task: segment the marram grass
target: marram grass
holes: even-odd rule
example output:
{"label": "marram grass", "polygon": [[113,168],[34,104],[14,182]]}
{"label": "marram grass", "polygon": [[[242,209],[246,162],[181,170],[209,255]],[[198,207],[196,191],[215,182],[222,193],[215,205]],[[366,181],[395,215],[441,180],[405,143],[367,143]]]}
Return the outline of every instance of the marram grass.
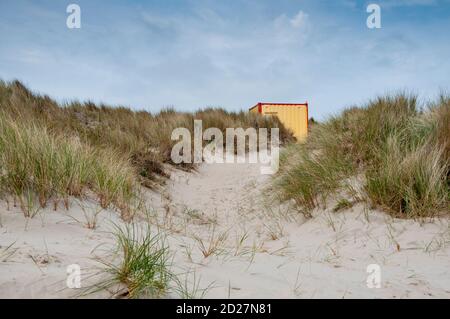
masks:
{"label": "marram grass", "polygon": [[21,123],[11,119],[8,115],[0,114],[0,183],[3,196],[12,196],[19,201],[20,206],[28,217],[32,217],[30,209],[35,199],[41,207],[45,207],[50,200],[57,201],[65,199],[69,196],[82,196],[89,191],[96,196],[103,207],[115,206],[121,210],[123,214],[127,213],[129,202],[134,194],[134,171],[127,161],[118,156],[112,156],[82,143],[75,137],[71,138],[50,134],[46,128],[34,123]]}
{"label": "marram grass", "polygon": [[354,107],[343,111],[341,115],[333,117],[326,122],[313,125],[306,144],[290,146],[281,157],[280,172],[274,182],[282,199],[292,199],[308,217],[311,210],[331,197],[339,195],[343,190],[350,189],[354,186],[349,182],[357,176],[362,182],[363,195],[360,196],[374,206],[379,207],[395,216],[408,218],[423,217],[430,217],[450,211],[449,171],[450,159],[450,97],[444,95],[424,110],[420,110],[415,96],[403,94],[376,98],[363,108]]}

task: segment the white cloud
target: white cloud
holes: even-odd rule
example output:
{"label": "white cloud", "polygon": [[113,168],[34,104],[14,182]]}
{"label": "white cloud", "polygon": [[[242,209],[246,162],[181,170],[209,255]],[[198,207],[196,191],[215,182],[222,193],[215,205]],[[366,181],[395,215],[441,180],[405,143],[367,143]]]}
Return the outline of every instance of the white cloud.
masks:
{"label": "white cloud", "polygon": [[276,28],[280,29],[284,28],[305,29],[309,24],[309,15],[303,11],[301,9],[297,14],[290,18],[288,15],[284,14],[279,15],[279,16],[274,19],[274,24]]}
{"label": "white cloud", "polygon": [[295,28],[301,28],[307,25],[308,21],[308,14],[300,10],[290,21],[291,26]]}

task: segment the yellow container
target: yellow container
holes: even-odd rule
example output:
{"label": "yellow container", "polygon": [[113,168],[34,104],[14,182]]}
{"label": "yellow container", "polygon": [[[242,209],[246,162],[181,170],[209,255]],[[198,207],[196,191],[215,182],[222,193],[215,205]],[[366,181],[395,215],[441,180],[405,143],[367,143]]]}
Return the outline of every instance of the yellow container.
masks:
{"label": "yellow container", "polygon": [[284,126],[292,131],[299,142],[305,142],[308,132],[308,103],[297,104],[289,103],[259,103],[250,108],[250,112],[259,113],[266,116],[277,116]]}

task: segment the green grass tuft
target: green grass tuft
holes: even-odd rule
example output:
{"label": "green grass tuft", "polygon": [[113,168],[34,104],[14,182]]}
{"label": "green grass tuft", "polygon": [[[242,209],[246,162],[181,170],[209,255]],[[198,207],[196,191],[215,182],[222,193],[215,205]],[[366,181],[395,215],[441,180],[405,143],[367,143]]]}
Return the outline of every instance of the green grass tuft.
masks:
{"label": "green grass tuft", "polygon": [[106,279],[96,285],[97,290],[108,289],[118,285],[122,285],[127,288],[119,294],[122,296],[130,298],[149,297],[160,297],[167,293],[169,287],[169,283],[173,276],[169,270],[170,263],[168,247],[165,244],[163,239],[159,234],[153,236],[149,228],[141,228],[134,224],[129,224],[122,227],[116,226],[115,237],[116,235],[116,247],[114,252],[114,256],[118,257],[119,261],[101,261],[104,266],[104,271],[109,275]]}

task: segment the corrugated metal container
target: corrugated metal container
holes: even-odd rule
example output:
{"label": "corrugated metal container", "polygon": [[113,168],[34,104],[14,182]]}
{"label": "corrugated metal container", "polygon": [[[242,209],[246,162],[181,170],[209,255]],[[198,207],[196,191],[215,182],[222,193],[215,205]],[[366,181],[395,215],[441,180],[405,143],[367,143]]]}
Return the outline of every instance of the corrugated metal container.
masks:
{"label": "corrugated metal container", "polygon": [[292,131],[297,140],[301,142],[305,141],[308,133],[308,103],[297,104],[289,103],[259,103],[250,108],[250,112],[261,113],[259,114],[270,116],[277,116],[284,126]]}

